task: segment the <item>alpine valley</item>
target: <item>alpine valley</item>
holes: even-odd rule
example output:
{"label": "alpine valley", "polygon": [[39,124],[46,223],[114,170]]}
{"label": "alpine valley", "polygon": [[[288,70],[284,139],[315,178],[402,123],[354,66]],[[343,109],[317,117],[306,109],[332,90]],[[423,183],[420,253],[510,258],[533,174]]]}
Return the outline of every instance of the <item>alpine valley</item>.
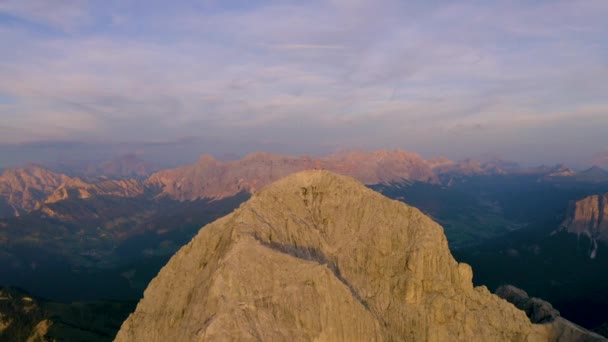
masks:
{"label": "alpine valley", "polygon": [[[574,338],[603,339],[585,329],[606,335],[608,314],[608,172],[596,166],[579,172],[562,165],[527,168],[508,161],[454,161],[444,158],[425,159],[414,153],[399,150],[370,152],[348,151],[321,157],[296,157],[257,152],[238,160],[221,161],[205,154],[192,164],[166,170],[132,155],[101,162],[66,162],[34,164],[4,170],[0,177],[0,276],[0,330],[0,340],[22,340],[32,336],[45,340],[112,340],[154,277],[160,274],[119,335],[119,340],[145,340],[147,325],[166,325],[138,312],[158,310],[153,301],[178,279],[170,277],[171,269],[190,269],[183,264],[190,253],[179,249],[197,245],[196,262],[213,263],[238,249],[235,259],[262,258],[269,264],[259,263],[260,272],[269,272],[280,259],[305,273],[284,275],[286,284],[301,278],[318,285],[308,299],[337,291],[351,307],[331,307],[339,312],[362,312],[350,322],[357,329],[332,330],[337,322],[318,322],[302,316],[310,337],[324,329],[344,335],[364,329],[377,339],[436,338],[419,331],[406,332],[401,325],[421,326],[422,322],[401,322],[396,314],[402,310],[433,313],[432,305],[449,305],[454,297],[496,307],[487,316],[499,320],[506,311],[520,323],[507,332],[474,326],[489,338],[525,330],[525,335],[509,335],[516,340],[561,333]],[[452,280],[437,279],[412,265],[403,275],[396,264],[377,274],[360,273],[371,262],[387,263],[392,259],[372,253],[361,240],[389,243],[390,238],[363,230],[348,254],[349,227],[372,228],[375,215],[383,224],[378,234],[388,234],[402,224],[411,227],[400,233],[404,244],[415,236],[430,245],[429,257],[405,253],[404,259],[421,260],[450,276]],[[222,332],[241,337],[246,336],[222,317],[239,305],[205,310],[209,320],[201,332],[210,336]],[[351,213],[346,205],[336,213],[314,196],[315,192],[333,194],[342,190],[356,198],[332,198],[337,204],[352,201]],[[482,288],[472,290],[465,267],[451,259],[450,252],[457,261],[473,267],[472,285],[488,287],[524,311],[530,319]],[[232,264],[201,269],[201,276],[236,277]],[[345,222],[346,226],[329,227],[322,239],[306,233],[307,228],[324,222]],[[259,225],[270,221],[269,231],[251,231],[224,218],[240,206],[232,220]],[[425,297],[436,286],[454,295],[452,299],[432,304]],[[406,278],[391,290],[381,291],[385,272],[394,272],[394,279]],[[216,300],[212,291],[219,283],[207,283],[197,300]],[[447,327],[437,333],[468,335],[441,318],[436,319]],[[225,241],[226,245],[216,256],[198,255],[216,247],[213,239]],[[422,290],[408,284],[407,277],[436,284]],[[390,305],[393,295],[402,293],[410,302],[402,307]],[[248,294],[229,288],[235,299],[249,303]],[[290,194],[306,188],[303,207]],[[383,196],[405,203],[408,209],[393,208]],[[274,305],[264,302],[269,316],[257,322],[264,328]],[[281,336],[290,336],[293,326],[283,322]],[[465,318],[473,306],[463,305],[456,310]],[[289,176],[304,170],[322,170],[296,178]],[[175,307],[175,312],[196,312],[196,307]],[[293,211],[295,216],[279,217],[276,210]],[[185,298],[194,290],[184,287],[177,297]],[[293,226],[281,228],[278,221],[293,220]],[[240,232],[223,238],[222,228]],[[537,329],[530,322],[560,327]],[[448,239],[445,251],[441,245],[441,230]],[[551,312],[548,322],[532,319]],[[540,314],[531,308],[553,306]],[[370,211],[361,212],[363,203],[369,203]],[[252,278],[264,293],[264,283]],[[260,211],[276,205],[275,212]],[[360,190],[355,180],[369,187]],[[168,333],[163,338],[184,337]],[[363,264],[347,260],[351,255]],[[580,330],[560,316],[584,328]],[[311,217],[295,215],[301,210]],[[186,277],[181,284],[192,283]]]}

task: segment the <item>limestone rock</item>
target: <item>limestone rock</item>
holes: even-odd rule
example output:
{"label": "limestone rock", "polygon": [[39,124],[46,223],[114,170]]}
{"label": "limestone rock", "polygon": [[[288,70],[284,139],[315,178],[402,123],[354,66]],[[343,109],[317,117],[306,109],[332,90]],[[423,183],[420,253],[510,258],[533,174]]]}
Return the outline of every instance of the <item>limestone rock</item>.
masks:
{"label": "limestone rock", "polygon": [[590,258],[595,258],[597,250],[597,245],[598,241],[608,241],[608,193],[601,195],[594,195],[586,197],[572,204],[569,210],[567,217],[561,225],[559,230],[579,235],[586,235],[592,242],[590,253]]}
{"label": "limestone rock", "polygon": [[232,213],[204,227],[192,241],[177,252],[149,285],[135,311],[122,325],[116,341],[206,341],[211,340],[316,341],[546,341],[552,339],[552,328],[532,324],[525,313],[482,287],[473,288],[471,267],[454,261],[441,227],[416,209],[384,197],[351,178],[324,171],[305,171],[282,179],[258,192]]}
{"label": "limestone rock", "polygon": [[560,315],[559,311],[553,308],[551,304],[539,298],[530,298],[526,292],[518,288],[511,285],[505,285],[498,288],[495,292],[498,296],[506,300],[525,312],[533,323],[549,323],[555,321]]}
{"label": "limestone rock", "polygon": [[570,217],[563,224],[564,228],[569,232],[577,234],[582,234],[602,240],[608,240],[608,194],[598,195],[589,196],[576,202],[572,208]]}

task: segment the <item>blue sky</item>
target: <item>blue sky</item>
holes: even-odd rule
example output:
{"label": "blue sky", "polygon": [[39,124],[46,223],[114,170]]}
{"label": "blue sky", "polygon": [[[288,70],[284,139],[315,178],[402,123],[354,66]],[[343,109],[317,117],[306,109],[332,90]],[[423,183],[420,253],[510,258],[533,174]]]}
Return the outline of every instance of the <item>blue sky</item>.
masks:
{"label": "blue sky", "polygon": [[492,155],[528,163],[559,161],[584,163],[597,153],[608,149],[608,18],[608,1],[394,1],[390,0],[266,1],[172,1],[0,0],[0,145],[42,141],[125,142],[171,142],[194,138],[225,142],[225,146],[242,146],[235,154],[263,148],[285,153],[322,153],[344,148],[399,148],[419,152],[426,156],[473,157]]}

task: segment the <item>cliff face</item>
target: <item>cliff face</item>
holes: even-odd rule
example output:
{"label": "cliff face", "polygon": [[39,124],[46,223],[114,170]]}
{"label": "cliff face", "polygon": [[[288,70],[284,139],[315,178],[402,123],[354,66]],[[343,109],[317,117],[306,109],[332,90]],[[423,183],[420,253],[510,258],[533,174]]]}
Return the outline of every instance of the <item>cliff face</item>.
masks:
{"label": "cliff face", "polygon": [[594,239],[603,240],[608,240],[608,194],[598,195],[589,196],[576,202],[572,207],[569,216],[564,223],[563,226],[566,231],[580,235],[582,234]]}
{"label": "cliff face", "polygon": [[194,239],[174,256],[149,285],[135,312],[123,324],[116,341],[288,340],[292,341],[387,340],[432,341],[542,341],[555,339],[550,326],[533,325],[522,311],[491,293],[484,287],[473,288],[471,268],[454,260],[450,253],[442,228],[416,209],[384,197],[351,178],[322,171],[306,171],[289,176],[261,190],[234,212],[203,228]]}
{"label": "cliff face", "polygon": [[272,182],[295,172],[311,169],[324,169],[353,177],[366,184],[372,184],[398,182],[405,180],[414,180],[428,182],[437,182],[437,178],[427,163],[419,155],[402,151],[377,151],[372,153],[358,152],[339,153],[322,158],[278,156],[266,153],[254,153],[241,160],[225,162],[221,162],[208,155],[202,156],[196,164],[169,170],[161,171],[151,176],[146,182],[148,186],[160,188],[165,196],[180,200],[193,200],[203,198],[221,198],[233,195],[243,191],[251,193]]}
{"label": "cliff face", "polygon": [[584,235],[590,238],[593,244],[590,254],[590,258],[595,258],[598,241],[608,241],[608,194],[598,195],[589,196],[578,201],[573,204],[567,217],[561,225],[561,230],[580,235]]}

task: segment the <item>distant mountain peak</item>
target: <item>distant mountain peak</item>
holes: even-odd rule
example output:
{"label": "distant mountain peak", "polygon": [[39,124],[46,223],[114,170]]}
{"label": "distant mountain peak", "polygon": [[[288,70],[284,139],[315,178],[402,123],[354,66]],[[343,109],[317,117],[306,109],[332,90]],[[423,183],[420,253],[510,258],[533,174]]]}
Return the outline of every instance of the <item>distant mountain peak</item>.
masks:
{"label": "distant mountain peak", "polygon": [[324,169],[351,176],[367,184],[398,182],[405,180],[431,182],[438,182],[433,171],[421,157],[412,153],[398,150],[394,151],[379,151],[371,152],[349,151],[318,158],[306,156],[296,157],[257,152],[250,154],[240,160],[221,162],[210,156],[202,157],[196,164],[158,172],[147,179],[146,184],[160,188],[164,196],[182,200],[193,200],[203,198],[222,198],[244,191],[252,193],[271,182],[295,172],[311,169]]}
{"label": "distant mountain peak", "polygon": [[596,165],[595,165],[591,167],[590,168],[580,172],[580,173],[585,174],[591,174],[608,175],[608,171]]}
{"label": "distant mountain peak", "polygon": [[595,154],[592,160],[592,163],[595,165],[606,167],[608,167],[608,150],[604,150],[606,151],[599,152]]}
{"label": "distant mountain peak", "polygon": [[0,177],[0,204],[4,204],[0,208],[10,207],[11,211],[0,211],[0,217],[15,216],[38,209],[45,203],[53,203],[71,198],[88,198],[92,196],[109,195],[123,197],[133,197],[143,194],[144,190],[143,183],[134,179],[120,180],[100,180],[89,182],[77,177],[71,177],[61,173],[56,173],[38,165],[30,164],[22,168],[7,169]]}
{"label": "distant mountain peak", "polygon": [[576,172],[574,171],[566,165],[564,164],[558,164],[551,168],[550,169],[547,175],[549,177],[567,177],[572,176],[576,174]]}
{"label": "distant mountain peak", "polygon": [[215,162],[217,161],[215,157],[213,155],[209,154],[203,154],[199,156],[198,162],[201,163],[211,162]]}
{"label": "distant mountain peak", "polygon": [[266,152],[261,151],[257,151],[246,155],[243,159],[244,160],[267,160],[272,159],[285,158],[285,156],[283,156]]}
{"label": "distant mountain peak", "polygon": [[30,211],[36,209],[44,199],[62,184],[74,180],[66,175],[57,173],[36,165],[31,164],[21,168],[6,169],[0,177],[0,200],[5,202],[14,209],[14,214],[18,215],[22,211]]}

